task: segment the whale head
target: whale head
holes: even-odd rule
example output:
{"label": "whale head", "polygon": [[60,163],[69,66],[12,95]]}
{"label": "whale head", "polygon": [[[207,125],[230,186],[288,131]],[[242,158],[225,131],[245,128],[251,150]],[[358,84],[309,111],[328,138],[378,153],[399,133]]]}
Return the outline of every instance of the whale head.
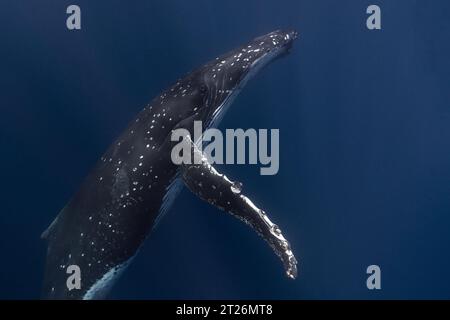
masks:
{"label": "whale head", "polygon": [[202,84],[202,90],[205,96],[205,105],[208,109],[207,115],[205,119],[207,126],[213,126],[217,124],[234,99],[248,81],[254,76],[263,68],[278,58],[283,56],[289,53],[294,41],[297,37],[297,32],[293,31],[282,31],[278,30],[256,38],[246,44],[218,57],[201,68],[199,74]]}
{"label": "whale head", "polygon": [[[189,73],[178,81],[162,94],[154,99],[142,112],[140,118],[155,122],[154,116],[161,116],[158,120],[159,128],[155,131],[156,126],[149,122],[151,133],[156,140],[163,144],[167,136],[176,129],[181,128],[192,131],[194,122],[201,121],[203,129],[216,127],[228,108],[246,83],[264,67],[273,61],[289,52],[298,34],[294,31],[275,31],[256,38],[245,44],[218,57]],[[147,121],[141,121],[143,126]]]}
{"label": "whale head", "polygon": [[228,107],[247,82],[251,78],[266,65],[289,52],[298,34],[294,31],[275,31],[256,38],[246,44],[224,54],[209,62],[192,72],[186,77],[180,80],[170,89],[167,101],[177,105],[180,119],[187,119],[194,116],[197,120],[201,120],[206,127],[212,127],[218,124]]}

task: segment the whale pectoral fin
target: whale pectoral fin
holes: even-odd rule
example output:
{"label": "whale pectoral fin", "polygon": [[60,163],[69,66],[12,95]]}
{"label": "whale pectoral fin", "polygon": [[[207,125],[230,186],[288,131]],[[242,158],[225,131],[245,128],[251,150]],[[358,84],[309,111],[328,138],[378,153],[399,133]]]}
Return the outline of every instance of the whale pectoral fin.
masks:
{"label": "whale pectoral fin", "polygon": [[241,184],[230,180],[224,175],[218,172],[208,161],[208,160],[193,143],[189,140],[195,161],[194,164],[181,164],[181,175],[184,182],[189,189],[200,198],[217,207],[229,213],[249,225],[260,235],[264,238],[283,262],[286,273],[289,278],[295,279],[297,275],[297,262],[288,242],[283,235],[279,227],[271,221],[264,211],[258,208],[251,200],[241,193]]}

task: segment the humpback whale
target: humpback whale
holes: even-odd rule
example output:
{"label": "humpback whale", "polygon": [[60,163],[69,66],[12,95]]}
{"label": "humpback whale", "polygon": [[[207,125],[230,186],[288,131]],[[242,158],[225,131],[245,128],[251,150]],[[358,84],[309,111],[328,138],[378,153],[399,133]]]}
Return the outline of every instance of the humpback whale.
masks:
{"label": "humpback whale", "polygon": [[[245,83],[264,66],[289,52],[297,35],[295,31],[282,31],[278,30],[256,38],[248,43],[220,56],[188,74],[149,103],[131,122],[127,128],[107,150],[84,181],[79,189],[42,235],[48,243],[42,297],[46,299],[102,299],[106,297],[115,281],[130,263],[144,241],[171,203],[183,185],[200,198],[240,219],[262,236],[281,259],[288,277],[294,279],[297,274],[297,261],[288,242],[277,225],[270,220],[267,214],[241,192],[241,184],[218,172],[202,153],[195,142],[186,137],[186,142],[190,143],[191,151],[202,160],[194,164],[175,165],[171,159],[171,151],[174,145],[170,137],[173,130],[181,128],[193,132],[194,121],[202,121],[206,128],[215,127]],[[67,268],[75,264],[81,272],[80,288],[75,288],[67,286]]]}

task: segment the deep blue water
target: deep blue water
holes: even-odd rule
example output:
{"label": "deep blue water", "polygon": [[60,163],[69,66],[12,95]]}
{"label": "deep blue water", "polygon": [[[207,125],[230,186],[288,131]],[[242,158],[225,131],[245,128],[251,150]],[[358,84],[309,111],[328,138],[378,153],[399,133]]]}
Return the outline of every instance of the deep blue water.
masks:
{"label": "deep blue water", "polygon": [[[356,298],[450,298],[450,124],[450,21],[450,2],[402,0],[353,1],[251,0],[58,1],[2,0],[0,14],[0,175],[2,183],[0,189],[0,298],[39,298],[46,246],[39,236],[67,202],[105,149],[144,105],[183,74],[222,53],[257,36],[279,28],[293,28],[301,32],[292,54],[268,67],[247,85],[222,122],[220,128],[280,128],[280,172],[274,176],[259,176],[259,166],[220,166],[221,171],[244,183],[245,193],[268,212],[284,231],[300,261],[300,276],[294,281],[285,278],[281,264],[264,242],[244,225],[184,191],[113,290],[111,298],[265,298],[314,299]],[[82,11],[82,31],[68,31],[65,26],[67,5],[78,4]],[[378,4],[382,11],[382,30],[370,31],[365,27],[366,9],[369,4]],[[382,290],[370,291],[366,288],[366,267],[372,264],[380,265]]]}

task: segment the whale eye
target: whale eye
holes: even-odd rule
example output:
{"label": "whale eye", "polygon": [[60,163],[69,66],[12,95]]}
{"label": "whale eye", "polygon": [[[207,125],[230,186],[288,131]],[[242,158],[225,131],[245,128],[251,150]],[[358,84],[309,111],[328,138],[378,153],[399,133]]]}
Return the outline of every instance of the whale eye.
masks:
{"label": "whale eye", "polygon": [[204,85],[201,85],[199,89],[202,94],[206,94],[207,92],[207,86],[203,84]]}

